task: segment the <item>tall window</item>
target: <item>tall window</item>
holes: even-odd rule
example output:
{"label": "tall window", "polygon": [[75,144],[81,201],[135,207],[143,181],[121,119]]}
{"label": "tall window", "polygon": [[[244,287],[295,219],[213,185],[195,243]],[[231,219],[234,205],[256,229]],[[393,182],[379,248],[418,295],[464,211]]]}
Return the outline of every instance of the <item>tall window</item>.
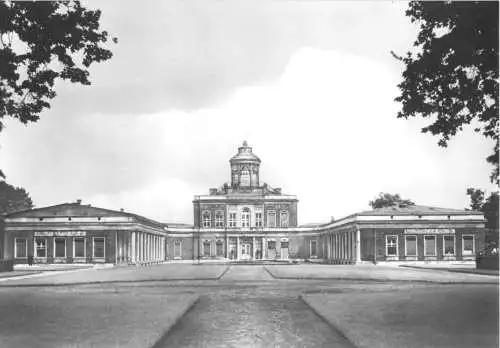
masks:
{"label": "tall window", "polygon": [[250,212],[249,208],[243,208],[241,218],[241,227],[249,227],[250,225]]}
{"label": "tall window", "polygon": [[310,243],[310,256],[312,257],[316,257],[317,255],[317,241],[315,240],[311,240]]}
{"label": "tall window", "polygon": [[432,235],[430,236],[424,236],[424,256],[436,256],[436,237]]}
{"label": "tall window", "polygon": [[217,240],[216,243],[216,256],[223,256],[223,241],[221,240]]}
{"label": "tall window", "polygon": [[211,219],[210,212],[206,211],[204,212],[203,213],[203,227],[207,228],[210,227],[211,223]]}
{"label": "tall window", "polygon": [[224,227],[224,216],[222,211],[216,211],[215,216],[215,227]]}
{"label": "tall window", "polygon": [[262,227],[263,225],[262,212],[256,212],[255,217],[256,221],[255,219],[255,226],[258,227]]}
{"label": "tall window", "polygon": [[230,212],[229,215],[228,226],[231,227],[236,227],[236,213],[234,212]]}
{"label": "tall window", "polygon": [[203,255],[207,257],[209,257],[211,254],[210,241],[206,240],[203,243]]}
{"label": "tall window", "polygon": [[182,244],[181,241],[175,241],[174,246],[174,258],[181,258],[181,248]]}
{"label": "tall window", "polygon": [[240,181],[241,186],[250,186],[250,173],[248,169],[248,168],[245,167],[241,172],[241,176]]}
{"label": "tall window", "polygon": [[466,235],[462,236],[462,254],[465,255],[473,255],[474,253],[474,236],[472,235]]}
{"label": "tall window", "polygon": [[386,238],[386,256],[397,256],[398,254],[398,238],[397,236],[387,235]]}
{"label": "tall window", "polygon": [[267,226],[270,227],[276,227],[276,212],[273,210],[269,210],[267,213]]}
{"label": "tall window", "polygon": [[65,258],[66,256],[66,239],[64,238],[55,238],[54,241],[54,250],[55,248],[54,256],[60,258]]}
{"label": "tall window", "polygon": [[406,236],[406,256],[417,256],[417,237],[415,236]]}
{"label": "tall window", "polygon": [[18,258],[26,258],[27,256],[27,243],[26,239],[22,238],[16,238],[15,241],[15,257]]}
{"label": "tall window", "polygon": [[77,258],[81,258],[85,257],[85,238],[83,237],[76,237],[73,239],[74,243],[74,257]]}
{"label": "tall window", "polygon": [[105,256],[105,238],[103,237],[94,237],[93,240],[93,257],[96,258],[104,258]]}
{"label": "tall window", "polygon": [[47,257],[47,240],[44,238],[36,238],[35,241],[35,249],[36,247],[35,255],[36,257],[45,258]]}
{"label": "tall window", "polygon": [[443,255],[446,256],[451,256],[455,255],[455,237],[453,236],[443,236],[443,244],[444,246],[443,251]]}
{"label": "tall window", "polygon": [[281,211],[280,214],[280,226],[283,227],[288,227],[288,212],[286,211]]}

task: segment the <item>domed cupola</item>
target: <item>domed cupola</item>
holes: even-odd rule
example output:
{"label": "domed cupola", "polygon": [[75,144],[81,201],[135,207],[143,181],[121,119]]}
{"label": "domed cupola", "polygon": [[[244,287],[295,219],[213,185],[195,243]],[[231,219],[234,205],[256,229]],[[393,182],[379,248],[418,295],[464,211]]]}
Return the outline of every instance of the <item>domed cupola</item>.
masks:
{"label": "domed cupola", "polygon": [[247,188],[259,187],[259,171],[261,160],[256,155],[252,153],[252,148],[248,146],[247,142],[245,140],[242,146],[238,148],[238,153],[230,159],[231,171],[231,186],[234,188],[238,187]]}

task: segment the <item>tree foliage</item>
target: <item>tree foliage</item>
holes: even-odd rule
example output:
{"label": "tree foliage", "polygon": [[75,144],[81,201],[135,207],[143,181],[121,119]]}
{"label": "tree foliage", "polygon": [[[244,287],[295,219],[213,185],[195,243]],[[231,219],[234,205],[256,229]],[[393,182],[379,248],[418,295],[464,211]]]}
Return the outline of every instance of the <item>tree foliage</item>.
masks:
{"label": "tree foliage", "polygon": [[395,100],[402,103],[402,110],[397,114],[399,118],[421,117],[433,119],[421,132],[439,136],[438,146],[446,147],[449,140],[467,125],[473,122],[475,132],[481,132],[485,137],[493,139],[495,144],[493,152],[486,160],[495,167],[490,178],[492,182],[498,182],[498,156],[499,150],[498,105],[499,89],[498,91],[499,63],[498,47],[499,43],[499,25],[498,2],[410,2],[406,14],[412,22],[419,23],[419,32],[412,49],[403,57],[395,56],[405,64],[402,81],[398,86],[401,93]]}
{"label": "tree foliage", "polygon": [[0,216],[6,214],[29,209],[33,208],[33,204],[32,200],[29,195],[24,188],[16,187],[9,184],[2,180],[0,183]]}
{"label": "tree foliage", "polygon": [[[3,127],[2,119],[7,116],[15,118],[25,124],[38,120],[42,111],[50,107],[50,102],[56,95],[54,84],[56,80],[60,79],[85,85],[90,85],[88,69],[92,63],[106,61],[112,57],[112,52],[103,46],[109,39],[108,33],[99,29],[100,10],[88,10],[77,1],[68,1],[56,2],[48,1],[28,2],[0,1],[0,132]],[[116,38],[111,39],[116,43]]]}
{"label": "tree foliage", "polygon": [[399,194],[393,194],[380,192],[378,195],[374,200],[369,202],[369,205],[374,209],[385,207],[389,207],[397,205],[415,205],[415,203],[408,199],[405,199],[401,198]]}
{"label": "tree foliage", "polygon": [[485,196],[485,192],[482,190],[474,188],[467,188],[467,194],[470,199],[470,209],[472,210],[481,211],[485,216],[487,222],[485,227],[489,229],[499,229],[499,196],[498,192],[494,192],[490,194],[486,199]]}

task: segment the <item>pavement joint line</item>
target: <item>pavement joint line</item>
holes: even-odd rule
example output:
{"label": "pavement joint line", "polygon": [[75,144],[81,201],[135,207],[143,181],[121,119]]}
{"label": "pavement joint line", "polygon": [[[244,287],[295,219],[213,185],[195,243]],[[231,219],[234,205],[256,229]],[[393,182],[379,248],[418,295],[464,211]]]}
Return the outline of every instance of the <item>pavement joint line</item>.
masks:
{"label": "pavement joint line", "polygon": [[231,265],[227,265],[225,269],[216,280],[221,280],[226,273],[228,272],[231,267]]}
{"label": "pavement joint line", "polygon": [[175,326],[179,323],[181,319],[185,316],[198,304],[200,300],[200,296],[198,296],[175,318],[170,326],[166,328],[164,332],[160,336],[158,339],[150,348],[160,348],[164,346],[165,342],[168,338],[170,333]]}
{"label": "pavement joint line", "polygon": [[82,268],[80,269],[67,270],[51,271],[41,271],[40,273],[36,273],[25,275],[21,275],[17,276],[0,278],[0,282],[11,280],[19,280],[26,279],[35,278],[52,275],[55,275],[63,273],[67,274],[69,273],[73,273],[81,271],[98,270],[94,268]]}
{"label": "pavement joint line", "polygon": [[[12,284],[0,285],[0,288],[13,288],[20,287],[18,288],[37,287],[65,287],[82,286],[89,285],[122,284],[147,283],[158,282],[164,282],[191,281],[216,281],[218,278],[178,278],[174,279],[155,279],[133,280],[109,281],[90,281],[84,282],[62,283],[50,283],[28,284]],[[8,278],[14,280],[20,277],[16,277],[14,278]]]}
{"label": "pavement joint line", "polygon": [[[281,279],[276,277],[275,277],[273,273],[265,266],[263,266],[264,270],[274,279]],[[282,278],[285,279],[287,278]]]}
{"label": "pavement joint line", "polygon": [[337,334],[344,339],[347,344],[352,348],[359,348],[354,343],[345,333],[345,332],[328,320],[318,311],[304,298],[303,294],[302,293],[299,297],[299,298],[314,314],[324,322]]}

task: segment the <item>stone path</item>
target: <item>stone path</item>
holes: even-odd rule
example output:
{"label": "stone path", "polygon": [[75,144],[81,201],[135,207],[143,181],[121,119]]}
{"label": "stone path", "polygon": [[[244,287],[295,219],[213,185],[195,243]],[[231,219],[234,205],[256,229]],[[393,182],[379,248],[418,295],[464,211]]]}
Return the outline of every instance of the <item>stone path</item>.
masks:
{"label": "stone path", "polygon": [[[201,296],[198,302],[171,330],[163,340],[157,344],[154,348],[165,347],[326,347],[353,347],[346,340],[313,312],[296,293],[286,293],[270,289],[265,289],[250,285],[244,289],[232,288],[224,288],[217,292],[210,292]],[[273,280],[263,267],[257,266],[231,266],[219,283],[226,283],[238,282],[266,281]]]}
{"label": "stone path", "polygon": [[223,276],[220,281],[226,282],[243,281],[250,281],[257,280],[261,281],[273,280],[273,279],[265,270],[262,266],[232,265],[229,269]]}

